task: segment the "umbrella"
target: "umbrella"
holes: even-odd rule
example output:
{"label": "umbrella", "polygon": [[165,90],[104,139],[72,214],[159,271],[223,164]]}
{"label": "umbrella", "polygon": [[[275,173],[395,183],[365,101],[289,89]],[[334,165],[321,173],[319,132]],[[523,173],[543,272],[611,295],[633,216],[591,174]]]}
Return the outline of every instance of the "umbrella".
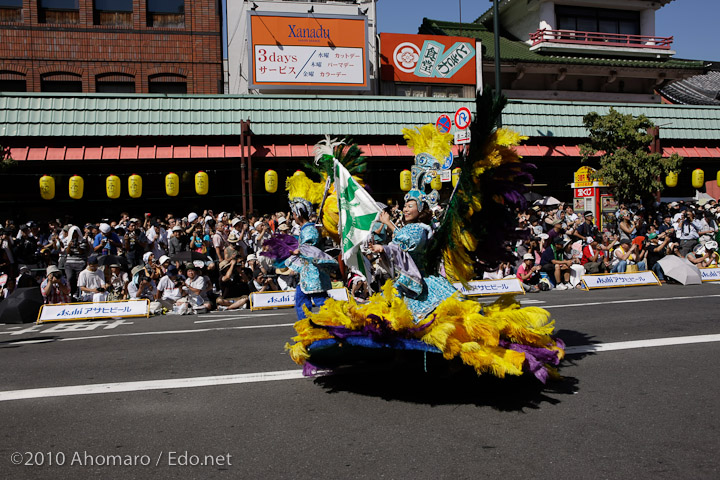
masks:
{"label": "umbrella", "polygon": [[200,260],[206,262],[211,259],[207,255],[194,251],[183,251],[172,256],[169,258],[173,261],[184,262],[191,262],[196,260]]}
{"label": "umbrella", "polygon": [[544,206],[552,206],[560,204],[561,202],[555,198],[551,196],[547,196],[535,201],[533,205]]}
{"label": "umbrella", "polygon": [[40,308],[44,302],[39,286],[35,287],[18,288],[11,293],[4,301],[0,302],[0,323],[10,324],[27,323],[36,321]]}
{"label": "umbrella", "polygon": [[662,268],[664,275],[677,281],[684,285],[693,284],[702,284],[701,273],[697,266],[694,265],[686,259],[678,257],[674,255],[668,255],[661,259],[657,262]]}
{"label": "umbrella", "polygon": [[542,195],[535,192],[527,192],[523,194],[523,195],[527,202],[534,202],[540,200],[544,198]]}
{"label": "umbrella", "polygon": [[104,255],[98,257],[98,265],[108,265],[117,264],[121,265],[123,269],[127,270],[130,267],[126,258],[122,256],[112,255]]}

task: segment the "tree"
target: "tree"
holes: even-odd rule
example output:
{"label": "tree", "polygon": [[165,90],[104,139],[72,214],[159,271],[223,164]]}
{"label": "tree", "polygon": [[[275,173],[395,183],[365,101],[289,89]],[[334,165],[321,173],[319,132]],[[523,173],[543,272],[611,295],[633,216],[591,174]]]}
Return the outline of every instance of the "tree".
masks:
{"label": "tree", "polygon": [[0,170],[7,170],[14,166],[16,163],[12,158],[10,154],[10,148],[4,146],[0,143]]}
{"label": "tree", "polygon": [[580,152],[584,161],[597,161],[597,153],[601,154],[594,178],[601,178],[605,184],[609,185],[615,196],[620,202],[631,202],[639,200],[646,206],[652,205],[654,195],[664,188],[663,177],[672,171],[679,171],[683,158],[676,154],[663,158],[661,152],[650,152],[650,146],[654,138],[647,130],[655,125],[645,116],[624,115],[612,108],[608,114],[602,116],[595,112],[589,113],[583,117],[583,123],[590,133],[589,144],[580,145]]}

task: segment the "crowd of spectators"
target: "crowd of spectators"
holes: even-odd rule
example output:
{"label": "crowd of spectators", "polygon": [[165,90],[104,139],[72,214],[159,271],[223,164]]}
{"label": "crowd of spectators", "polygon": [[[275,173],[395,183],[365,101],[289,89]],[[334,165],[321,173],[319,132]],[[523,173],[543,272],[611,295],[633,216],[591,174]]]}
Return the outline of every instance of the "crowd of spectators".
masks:
{"label": "crowd of spectators", "polygon": [[610,222],[604,222],[602,230],[598,229],[593,211],[575,212],[572,206],[564,204],[543,208],[537,206],[524,210],[518,210],[518,229],[522,231],[524,240],[508,246],[513,252],[515,261],[502,264],[498,271],[485,273],[484,278],[501,278],[515,276],[522,281],[527,289],[533,292],[552,288],[563,290],[579,287],[582,275],[587,274],[652,270],[662,282],[667,280],[658,261],[668,255],[681,257],[700,267],[717,267],[720,258],[718,254],[720,207],[714,200],[702,205],[695,203],[677,202],[654,204],[652,213],[641,205],[620,205]]}
{"label": "crowd of spectators", "polygon": [[[227,212],[204,211],[179,217],[169,214],[161,218],[146,215],[137,219],[124,212],[119,218],[81,225],[63,224],[58,220],[41,224],[31,221],[17,225],[8,220],[0,230],[0,274],[4,280],[0,293],[0,301],[17,287],[39,286],[46,303],[61,303],[146,298],[169,311],[249,308],[249,293],[294,289],[298,280],[293,271],[275,264],[260,253],[266,239],[277,233],[297,235],[299,228],[290,213],[254,214],[247,217]],[[699,267],[718,266],[718,252],[720,205],[713,201],[703,205],[680,202],[656,205],[652,215],[640,205],[620,205],[612,222],[608,222],[599,230],[592,212],[575,212],[571,205],[517,209],[519,241],[505,244],[511,261],[501,264],[497,270],[482,273],[485,279],[517,277],[529,292],[552,289],[565,290],[578,287],[583,274],[652,270],[662,282],[666,279],[658,261],[668,254],[683,257]],[[348,272],[344,279],[338,270],[333,276],[334,286],[347,286],[353,296],[361,300],[370,295],[367,280],[357,272]],[[375,243],[390,241],[381,224],[371,234]],[[370,258],[376,268],[376,283],[388,277],[380,261]],[[401,213],[397,206],[392,211],[399,222]]]}

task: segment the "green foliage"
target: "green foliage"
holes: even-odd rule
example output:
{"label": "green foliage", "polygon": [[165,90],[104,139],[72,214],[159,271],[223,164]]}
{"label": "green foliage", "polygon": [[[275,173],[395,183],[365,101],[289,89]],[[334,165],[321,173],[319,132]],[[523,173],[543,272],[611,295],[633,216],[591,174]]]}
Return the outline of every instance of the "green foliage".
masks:
{"label": "green foliage", "polygon": [[0,145],[0,170],[4,171],[10,169],[15,166],[17,162],[12,159],[10,152],[10,148]]}
{"label": "green foliage", "polygon": [[[591,112],[583,117],[584,126],[590,131],[589,143],[580,145],[580,151],[584,162],[597,163],[595,179],[601,179],[609,185],[615,196],[620,202],[631,202],[639,200],[646,204],[650,204],[654,194],[664,188],[663,177],[671,171],[680,171],[683,158],[674,153],[671,157],[663,158],[661,153],[649,153],[653,137],[646,131],[655,125],[645,116],[624,115],[612,108],[607,115],[602,116],[595,112]],[[597,153],[601,154],[598,160]]]}

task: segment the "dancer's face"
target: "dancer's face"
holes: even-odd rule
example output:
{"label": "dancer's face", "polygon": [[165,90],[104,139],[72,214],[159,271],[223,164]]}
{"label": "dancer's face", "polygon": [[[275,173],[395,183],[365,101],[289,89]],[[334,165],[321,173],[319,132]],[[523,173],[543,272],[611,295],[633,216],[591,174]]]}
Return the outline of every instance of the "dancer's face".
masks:
{"label": "dancer's face", "polygon": [[414,222],[418,219],[419,215],[418,206],[416,200],[410,200],[405,203],[403,210],[403,214],[405,222],[408,223]]}

